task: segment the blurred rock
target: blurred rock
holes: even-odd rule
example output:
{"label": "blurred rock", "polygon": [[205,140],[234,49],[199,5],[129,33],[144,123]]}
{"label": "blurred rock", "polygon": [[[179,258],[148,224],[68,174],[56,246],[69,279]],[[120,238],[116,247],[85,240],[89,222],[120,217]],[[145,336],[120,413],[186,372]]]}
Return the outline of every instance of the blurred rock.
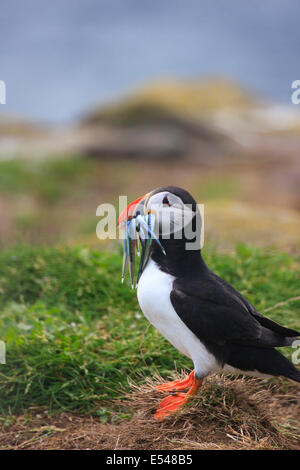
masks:
{"label": "blurred rock", "polygon": [[147,159],[175,158],[182,157],[187,152],[188,144],[188,140],[183,132],[174,131],[173,127],[145,126],[138,126],[133,129],[111,129],[107,130],[104,136],[100,137],[100,132],[95,129],[94,135],[87,144],[81,146],[80,151],[85,154],[97,158],[118,158]]}
{"label": "blurred rock", "polygon": [[154,160],[187,158],[207,166],[215,166],[251,162],[255,164],[271,164],[299,160],[300,150],[300,114],[296,107],[291,108],[275,105],[253,95],[235,83],[225,79],[211,79],[201,82],[191,81],[187,82],[161,81],[145,86],[124,98],[105,106],[101,105],[91,110],[72,126],[57,129],[47,128],[16,119],[0,118],[0,159],[15,158],[46,158],[56,154],[77,153],[99,159],[147,159]]}
{"label": "blurred rock", "polygon": [[222,149],[225,155],[233,143],[230,138],[208,126],[195,123],[169,115],[169,116],[155,120],[153,116],[148,120],[144,117],[143,122],[128,126],[122,127],[119,125],[95,124],[85,124],[78,129],[78,133],[85,136],[79,144],[79,151],[84,154],[99,158],[128,158],[147,159],[178,158],[205,151],[209,154],[216,150],[217,148]]}

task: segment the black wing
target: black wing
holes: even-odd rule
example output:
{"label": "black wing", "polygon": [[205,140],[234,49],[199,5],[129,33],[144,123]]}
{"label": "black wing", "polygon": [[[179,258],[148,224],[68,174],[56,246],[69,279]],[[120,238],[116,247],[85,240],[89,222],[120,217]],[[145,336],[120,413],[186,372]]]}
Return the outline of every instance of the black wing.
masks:
{"label": "black wing", "polygon": [[283,327],[261,315],[241,294],[223,280],[212,273],[205,278],[188,285],[178,279],[174,281],[173,289],[170,296],[172,304],[178,315],[193,333],[201,339],[214,343],[221,346],[231,343],[265,348],[285,346],[290,345],[295,337],[300,335],[297,331]]}

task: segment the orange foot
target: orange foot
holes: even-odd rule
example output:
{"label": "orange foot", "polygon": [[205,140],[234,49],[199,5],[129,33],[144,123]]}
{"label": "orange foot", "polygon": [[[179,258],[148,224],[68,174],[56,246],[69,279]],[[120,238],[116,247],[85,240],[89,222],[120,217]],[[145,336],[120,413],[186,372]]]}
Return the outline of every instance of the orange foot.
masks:
{"label": "orange foot", "polygon": [[194,369],[188,376],[186,379],[180,380],[175,380],[171,382],[168,382],[156,387],[156,390],[169,392],[170,391],[179,391],[184,390],[192,386],[194,377]]}
{"label": "orange foot", "polygon": [[191,396],[195,395],[198,389],[201,385],[203,381],[195,378],[193,372],[189,375],[193,374],[192,384],[190,390],[186,393],[179,393],[167,396],[161,402],[158,409],[154,415],[154,419],[162,419],[181,408],[185,404],[186,404]]}
{"label": "orange foot", "polygon": [[187,394],[183,393],[178,393],[175,395],[170,395],[166,397],[161,401],[158,409],[154,415],[155,420],[156,419],[162,419],[169,415],[173,412],[180,408],[186,403],[187,403]]}

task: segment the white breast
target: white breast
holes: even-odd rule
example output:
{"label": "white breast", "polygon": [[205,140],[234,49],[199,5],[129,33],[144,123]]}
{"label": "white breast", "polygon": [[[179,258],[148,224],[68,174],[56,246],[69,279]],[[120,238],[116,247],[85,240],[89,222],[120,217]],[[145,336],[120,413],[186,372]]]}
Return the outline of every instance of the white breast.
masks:
{"label": "white breast", "polygon": [[195,369],[197,375],[203,377],[220,368],[215,358],[206,348],[197,337],[183,322],[177,314],[172,305],[170,299],[170,293],[173,288],[174,277],[166,273],[162,272],[154,261],[150,259],[138,283],[137,295],[140,306],[144,314],[151,324],[176,348],[182,353],[193,360]]}

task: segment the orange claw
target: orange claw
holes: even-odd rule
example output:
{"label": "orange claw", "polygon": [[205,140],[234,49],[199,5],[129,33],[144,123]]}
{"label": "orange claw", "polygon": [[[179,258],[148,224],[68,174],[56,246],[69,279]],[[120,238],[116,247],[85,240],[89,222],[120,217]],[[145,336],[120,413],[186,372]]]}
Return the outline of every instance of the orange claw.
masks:
{"label": "orange claw", "polygon": [[156,390],[169,392],[170,391],[177,391],[184,390],[192,386],[194,377],[194,369],[188,376],[186,379],[180,380],[175,380],[171,382],[168,382],[156,387]]}
{"label": "orange claw", "polygon": [[174,412],[185,404],[188,400],[187,394],[181,393],[179,393],[175,395],[170,395],[163,399],[161,402],[157,411],[154,415],[155,420],[156,419],[162,419],[167,416]]}
{"label": "orange claw", "polygon": [[192,385],[190,389],[187,393],[179,393],[165,397],[161,402],[157,411],[154,415],[154,419],[162,419],[181,408],[185,404],[186,404],[191,396],[195,395],[198,389],[202,385],[203,380],[199,380],[194,377],[194,371],[189,375],[193,374]]}

